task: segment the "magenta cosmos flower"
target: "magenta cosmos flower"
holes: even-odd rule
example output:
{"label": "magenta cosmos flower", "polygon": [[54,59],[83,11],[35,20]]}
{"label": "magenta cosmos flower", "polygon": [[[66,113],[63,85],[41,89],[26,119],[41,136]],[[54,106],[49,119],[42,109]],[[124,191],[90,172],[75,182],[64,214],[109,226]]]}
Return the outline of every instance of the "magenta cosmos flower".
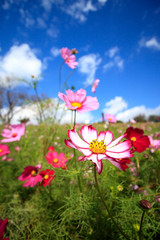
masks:
{"label": "magenta cosmos flower", "polygon": [[95,93],[96,87],[97,89],[98,83],[101,81],[98,79],[96,79],[93,84],[92,87],[91,91],[94,93]]}
{"label": "magenta cosmos flower", "polygon": [[78,65],[78,62],[76,62],[76,58],[75,54],[72,54],[72,51],[67,48],[63,48],[60,50],[61,54],[61,55],[65,62],[69,67],[73,69],[77,67],[76,66]]}
{"label": "magenta cosmos flower", "polygon": [[98,109],[99,105],[98,101],[96,97],[89,97],[91,96],[86,97],[86,90],[82,89],[81,89],[74,93],[72,90],[67,90],[65,96],[64,94],[59,92],[58,94],[59,98],[63,100],[66,104],[67,107],[71,110],[75,110],[80,113]]}
{"label": "magenta cosmos flower", "polygon": [[0,157],[4,155],[6,155],[10,153],[9,147],[7,145],[1,144],[0,145]]}
{"label": "magenta cosmos flower", "polygon": [[8,224],[8,219],[2,220],[1,218],[0,221],[0,240],[9,240],[9,238],[3,238],[4,233],[6,228]]}
{"label": "magenta cosmos flower", "polygon": [[66,169],[67,167],[66,165],[67,159],[64,154],[65,153],[61,153],[58,155],[59,154],[55,151],[51,151],[53,152],[48,152],[46,157],[45,157],[49,165],[50,163],[54,168],[58,168],[61,167],[62,169]]}
{"label": "magenta cosmos flower", "polygon": [[117,160],[131,157],[133,156],[130,151],[131,146],[131,142],[132,141],[128,140],[121,142],[120,141],[124,136],[125,135],[120,136],[120,137],[113,141],[113,135],[111,131],[103,131],[98,134],[97,133],[96,129],[91,126],[92,125],[88,126],[84,125],[81,129],[80,131],[81,137],[82,135],[83,140],[80,138],[75,129],[71,130],[68,130],[68,132],[69,140],[65,140],[65,144],[69,147],[74,148],[78,150],[85,155],[84,156],[80,161],[91,160],[95,165],[96,163],[97,171],[100,174],[102,170],[102,159],[106,159],[108,160],[114,165],[118,168],[122,170],[125,170],[123,166],[124,165],[124,161],[123,160],[121,165],[121,160]]}
{"label": "magenta cosmos flower", "polygon": [[50,185],[51,181],[54,179],[55,175],[54,174],[54,170],[47,169],[42,171],[38,174],[41,175],[43,178],[41,183],[39,184],[42,185],[45,187],[49,185]]}
{"label": "magenta cosmos flower", "polygon": [[159,148],[160,148],[160,140],[154,139],[150,136],[148,136],[150,142],[150,146],[149,147],[151,151],[152,152],[153,152]]}
{"label": "magenta cosmos flower", "polygon": [[13,125],[9,125],[9,127],[4,129],[3,130],[1,135],[5,138],[0,141],[3,142],[10,142],[19,141],[24,134],[25,132],[25,126],[22,122],[22,124]]}
{"label": "magenta cosmos flower", "polygon": [[106,120],[108,120],[108,122],[115,123],[117,122],[117,120],[115,116],[116,115],[110,114],[106,114],[105,117]]}
{"label": "magenta cosmos flower", "polygon": [[37,183],[42,181],[43,177],[42,176],[38,174],[38,172],[41,168],[41,164],[39,164],[35,166],[29,166],[25,167],[23,173],[17,178],[21,181],[26,181],[23,185],[23,187],[27,187],[28,186],[32,187],[36,185]]}

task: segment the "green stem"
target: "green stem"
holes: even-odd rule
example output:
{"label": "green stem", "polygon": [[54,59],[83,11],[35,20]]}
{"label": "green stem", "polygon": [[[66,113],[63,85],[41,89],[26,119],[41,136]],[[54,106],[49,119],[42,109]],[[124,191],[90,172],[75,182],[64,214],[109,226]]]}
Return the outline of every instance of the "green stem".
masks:
{"label": "green stem", "polygon": [[63,93],[63,91],[66,86],[66,84],[71,75],[75,72],[76,69],[74,69],[74,70],[70,72],[65,80],[63,86],[62,91]]}
{"label": "green stem", "polygon": [[143,223],[145,212],[146,211],[143,211],[141,219],[140,227],[139,236],[139,240],[141,240],[141,236]]}
{"label": "green stem", "polygon": [[125,237],[125,239],[129,240],[129,239],[123,231],[115,221],[106,203],[104,199],[100,190],[98,182],[97,177],[96,165],[95,164],[94,173],[95,181],[98,192],[101,199],[107,211],[109,216],[115,225],[118,229],[121,234]]}
{"label": "green stem", "polygon": [[76,110],[74,110],[74,120],[73,127],[75,127],[76,123]]}
{"label": "green stem", "polygon": [[59,69],[59,91],[61,91],[61,73],[64,62],[62,62]]}

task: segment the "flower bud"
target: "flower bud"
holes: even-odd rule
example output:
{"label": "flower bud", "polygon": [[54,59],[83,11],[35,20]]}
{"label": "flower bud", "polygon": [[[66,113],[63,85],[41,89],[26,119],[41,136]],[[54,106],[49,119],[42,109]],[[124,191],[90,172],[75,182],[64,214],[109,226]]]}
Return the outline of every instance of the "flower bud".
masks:
{"label": "flower bud", "polygon": [[152,208],[152,204],[148,201],[144,199],[143,199],[141,200],[140,201],[140,207],[144,208],[142,209],[144,210],[148,210]]}

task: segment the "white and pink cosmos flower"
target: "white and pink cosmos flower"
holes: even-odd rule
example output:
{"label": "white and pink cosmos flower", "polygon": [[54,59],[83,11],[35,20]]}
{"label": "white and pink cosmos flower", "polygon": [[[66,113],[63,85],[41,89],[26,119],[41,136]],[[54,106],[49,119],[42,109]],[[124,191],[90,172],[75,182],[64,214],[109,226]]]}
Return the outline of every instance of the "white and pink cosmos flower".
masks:
{"label": "white and pink cosmos flower", "polygon": [[102,159],[106,159],[108,160],[115,166],[121,170],[125,171],[126,168],[124,159],[128,158],[133,157],[133,155],[130,151],[131,146],[131,142],[130,140],[126,140],[122,142],[120,142],[125,136],[125,134],[113,141],[113,134],[111,131],[107,130],[106,132],[102,131],[98,134],[95,128],[92,127],[92,125],[88,126],[84,125],[80,130],[80,135],[81,133],[82,138],[80,138],[75,129],[71,130],[68,130],[68,135],[69,139],[65,139],[65,143],[68,147],[77,149],[78,150],[85,156],[80,159],[80,161],[91,160],[96,166],[97,171],[100,175],[103,167],[102,163]]}
{"label": "white and pink cosmos flower", "polygon": [[160,140],[154,139],[150,136],[147,137],[149,137],[150,145],[149,147],[151,152],[153,153],[154,151],[160,148]]}
{"label": "white and pink cosmos flower", "polygon": [[75,54],[72,54],[72,51],[67,48],[63,48],[60,50],[61,54],[62,58],[63,58],[65,63],[71,68],[73,69],[77,67],[76,66],[78,65],[78,62],[76,62],[76,58]]}
{"label": "white and pink cosmos flower", "polygon": [[1,142],[9,142],[20,141],[21,137],[24,135],[25,131],[25,127],[24,123],[20,124],[14,125],[9,125],[9,127],[8,128],[4,128],[1,135],[5,138],[0,141]]}
{"label": "white and pink cosmos flower", "polygon": [[93,84],[92,87],[91,91],[94,93],[95,93],[95,91],[100,81],[99,79],[96,79]]}
{"label": "white and pink cosmos flower", "polygon": [[73,91],[69,89],[70,90],[66,90],[66,95],[62,93],[59,92],[58,94],[59,98],[63,100],[66,104],[67,107],[71,110],[75,110],[80,113],[98,109],[99,105],[98,101],[96,97],[86,96],[87,93],[86,90],[82,89],[78,90],[79,91],[73,92]]}

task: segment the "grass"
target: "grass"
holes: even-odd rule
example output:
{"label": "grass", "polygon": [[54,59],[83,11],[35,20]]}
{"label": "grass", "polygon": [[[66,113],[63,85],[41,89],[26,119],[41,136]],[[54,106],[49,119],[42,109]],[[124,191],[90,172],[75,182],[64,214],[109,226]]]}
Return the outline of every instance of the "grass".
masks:
{"label": "grass", "polygon": [[[64,143],[64,139],[68,138],[67,131],[71,127],[68,125],[48,125],[42,124],[38,126],[27,126],[25,134],[19,142],[8,143],[11,152],[10,155],[14,160],[10,162],[5,161],[1,161],[0,166],[0,217],[3,219],[8,218],[9,220],[5,233],[5,237],[9,237],[10,240],[36,240],[40,239],[51,240],[88,239],[86,240],[113,239],[124,239],[111,221],[100,199],[97,191],[95,185],[93,169],[93,165],[91,161],[82,162],[78,162],[78,168],[75,167],[75,159],[68,160],[68,170],[55,169],[55,173],[56,177],[48,187],[39,186],[23,188],[22,183],[17,178],[23,172],[24,166],[42,164],[43,169],[52,168],[46,161],[45,156],[50,145],[54,146],[58,153],[63,152],[67,154],[73,153],[73,149],[67,148]],[[160,151],[158,150],[152,153],[148,150],[142,153],[135,153],[135,156],[131,159],[137,167],[137,159],[139,163],[139,169],[134,176],[129,167],[126,172],[122,172],[112,165],[107,160],[103,160],[103,171],[98,177],[98,181],[103,195],[116,221],[122,228],[126,235],[131,239],[138,239],[138,232],[143,211],[139,208],[138,204],[141,199],[146,199],[152,203],[152,208],[145,215],[142,235],[142,239],[151,239],[156,240],[160,239],[160,204],[155,200],[155,196],[160,194]],[[137,123],[133,125],[144,129],[146,135],[153,135],[157,132],[160,132],[160,123]],[[115,138],[123,134],[127,128],[127,124],[121,123],[109,125],[109,127]],[[92,125],[99,131],[105,130],[103,123],[96,123]],[[82,189],[80,192],[77,179],[78,175],[81,182]],[[16,146],[20,146],[20,152],[14,151]],[[132,189],[134,185],[139,185],[137,190]],[[81,154],[76,150],[76,159]],[[75,127],[79,130],[81,126]]]}

